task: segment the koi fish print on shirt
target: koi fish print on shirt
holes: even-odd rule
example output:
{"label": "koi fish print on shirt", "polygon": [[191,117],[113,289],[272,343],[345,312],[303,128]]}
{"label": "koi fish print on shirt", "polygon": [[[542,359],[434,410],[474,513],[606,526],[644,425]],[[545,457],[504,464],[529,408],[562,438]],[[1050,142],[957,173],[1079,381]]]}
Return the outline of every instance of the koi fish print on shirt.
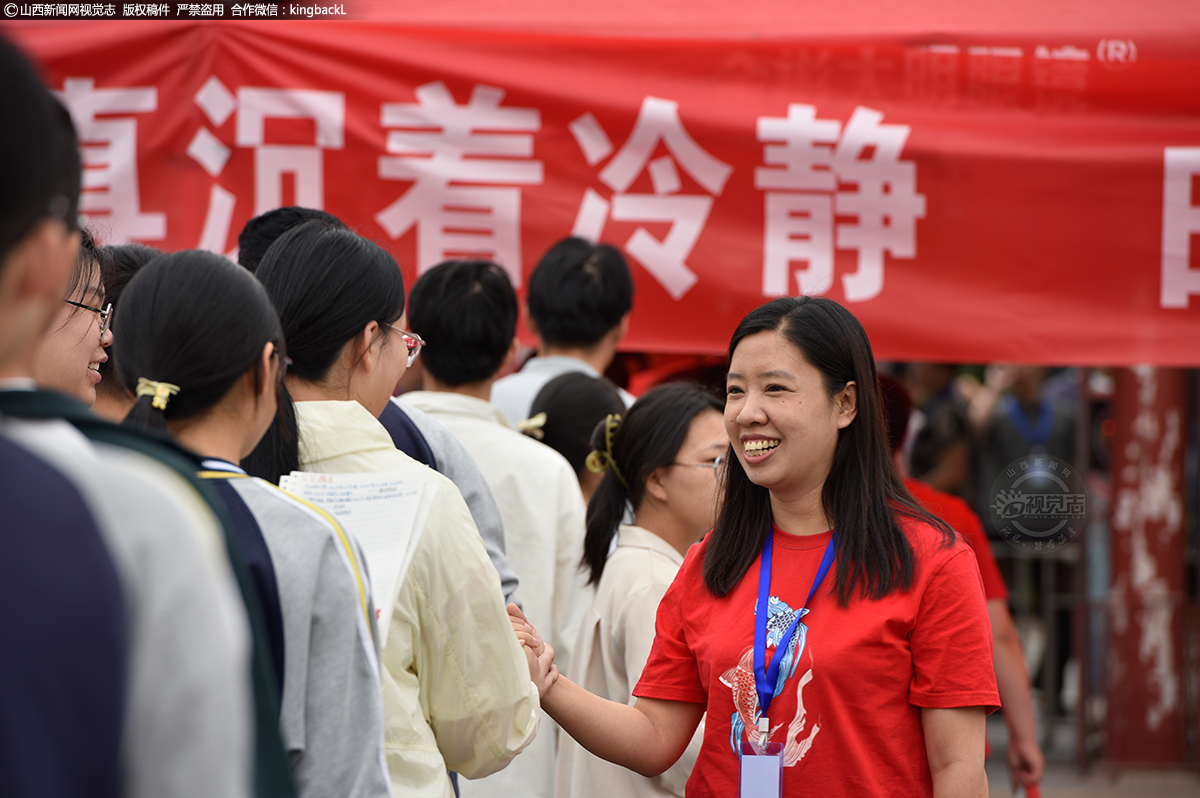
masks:
{"label": "koi fish print on shirt", "polygon": [[[803,698],[803,689],[813,678],[813,654],[808,651],[808,670],[792,681],[805,650],[807,627],[802,621],[797,624],[791,643],[783,653],[776,683],[773,687],[773,697],[779,697],[791,680],[796,691],[796,712],[786,730],[784,742],[783,763],[785,767],[794,766],[807,754],[820,730],[819,716],[810,726]],[[753,647],[748,647],[742,654],[737,664],[722,675],[720,681],[731,689],[734,708],[731,718],[730,747],[735,754],[739,754],[743,738],[759,751],[764,750],[783,726],[782,722],[774,724],[765,735],[757,729],[761,711],[755,684]],[[775,595],[768,598],[767,650],[777,649],[785,632],[797,615],[802,619],[809,611],[806,607],[796,611]]]}

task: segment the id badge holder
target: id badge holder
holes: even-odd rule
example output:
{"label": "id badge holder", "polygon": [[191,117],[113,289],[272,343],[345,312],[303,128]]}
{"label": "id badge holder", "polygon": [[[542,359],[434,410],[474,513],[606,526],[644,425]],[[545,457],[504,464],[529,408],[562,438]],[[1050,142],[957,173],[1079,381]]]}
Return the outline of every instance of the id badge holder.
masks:
{"label": "id badge holder", "polygon": [[747,741],[742,741],[741,748],[739,782],[739,798],[782,798],[783,744],[774,742],[766,745],[765,749],[759,749]]}

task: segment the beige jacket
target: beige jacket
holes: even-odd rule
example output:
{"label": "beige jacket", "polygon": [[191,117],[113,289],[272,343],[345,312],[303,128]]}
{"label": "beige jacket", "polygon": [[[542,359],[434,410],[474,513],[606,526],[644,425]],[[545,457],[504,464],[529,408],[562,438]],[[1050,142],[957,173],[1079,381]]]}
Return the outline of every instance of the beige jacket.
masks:
{"label": "beige jacket", "polygon": [[448,479],[397,450],[385,428],[361,405],[352,401],[298,401],[301,470],[334,473],[374,471],[408,471],[427,480],[414,555],[393,603],[390,621],[381,629],[386,752],[394,795],[453,798],[448,768],[475,779],[501,769],[536,736],[539,716],[539,698],[506,612],[498,578],[460,493]]}
{"label": "beige jacket", "polygon": [[[610,700],[632,704],[637,700],[631,696],[648,658],[655,635],[655,624],[658,605],[682,564],[683,556],[663,539],[645,529],[624,524],[619,528],[616,549],[607,561],[593,601],[581,627],[569,678],[589,691]],[[556,784],[556,798],[668,798],[685,795],[683,790],[699,752],[705,726],[702,721],[680,760],[659,777],[648,778],[592,755],[566,735],[561,735]]]}
{"label": "beige jacket", "polygon": [[[554,648],[556,665],[565,672],[569,667],[573,647],[591,594],[579,569],[583,551],[585,508],[577,477],[567,460],[553,449],[512,429],[496,406],[478,398],[455,393],[418,391],[403,394],[402,401],[427,413],[451,430],[463,443],[480,468],[499,507],[506,532],[506,557],[519,578],[519,594],[530,622]],[[481,781],[459,783],[461,798],[507,798],[518,795],[528,798],[553,798],[557,728],[547,717],[536,739],[508,768]]]}

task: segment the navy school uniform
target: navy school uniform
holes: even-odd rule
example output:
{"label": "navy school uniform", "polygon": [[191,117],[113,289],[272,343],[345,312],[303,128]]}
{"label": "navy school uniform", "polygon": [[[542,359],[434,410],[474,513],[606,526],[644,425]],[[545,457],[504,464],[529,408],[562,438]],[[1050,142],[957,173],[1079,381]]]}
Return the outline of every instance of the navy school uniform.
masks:
{"label": "navy school uniform", "polygon": [[86,503],[71,482],[51,466],[5,438],[0,438],[0,502],[4,519],[0,533],[0,661],[0,796],[115,798],[122,794],[120,749],[125,705],[127,628],[120,578]]}

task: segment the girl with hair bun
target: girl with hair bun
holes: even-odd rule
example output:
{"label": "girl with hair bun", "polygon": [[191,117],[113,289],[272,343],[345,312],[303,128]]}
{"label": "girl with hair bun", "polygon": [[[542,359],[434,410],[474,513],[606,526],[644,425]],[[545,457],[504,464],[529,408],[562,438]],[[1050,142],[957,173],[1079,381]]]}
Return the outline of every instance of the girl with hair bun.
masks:
{"label": "girl with hair bun", "polygon": [[198,250],[154,257],[126,286],[121,302],[122,330],[117,368],[123,385],[137,398],[124,425],[165,431],[196,456],[200,476],[208,479],[227,506],[262,605],[281,699],[280,730],[299,795],[380,798],[389,794],[383,747],[383,710],[374,614],[364,562],[358,547],[330,515],[263,480],[248,475],[238,464],[255,446],[273,420],[288,360],[278,318],[266,292],[250,273],[220,256]]}
{"label": "girl with hair bun", "polygon": [[[624,415],[611,415],[595,429],[588,466],[604,474],[589,503],[583,562],[596,591],[578,640],[569,676],[591,692],[610,700],[628,704],[651,649],[658,605],[691,547],[711,529],[716,513],[718,459],[728,447],[718,399],[691,384],[667,384],[645,393]],[[646,778],[591,755],[570,738],[560,740],[556,795],[584,798],[618,795],[652,798],[682,795],[704,733],[699,729],[680,760],[660,776]],[[633,511],[633,524],[621,524],[627,507]]]}
{"label": "girl with hair bun", "polygon": [[[724,422],[730,445],[719,512],[713,532],[692,548],[659,605],[654,644],[630,705],[601,699],[552,672],[543,685],[543,707],[575,741],[598,756],[652,777],[677,761],[704,716],[704,741],[686,788],[689,798],[743,795],[986,798],[988,789],[983,763],[985,716],[999,704],[991,658],[991,634],[979,573],[971,550],[954,532],[915,504],[896,471],[885,430],[873,357],[864,329],[847,309],[823,297],[778,298],[749,313],[731,336]],[[520,613],[510,608],[514,629],[533,653],[545,646]]]}

